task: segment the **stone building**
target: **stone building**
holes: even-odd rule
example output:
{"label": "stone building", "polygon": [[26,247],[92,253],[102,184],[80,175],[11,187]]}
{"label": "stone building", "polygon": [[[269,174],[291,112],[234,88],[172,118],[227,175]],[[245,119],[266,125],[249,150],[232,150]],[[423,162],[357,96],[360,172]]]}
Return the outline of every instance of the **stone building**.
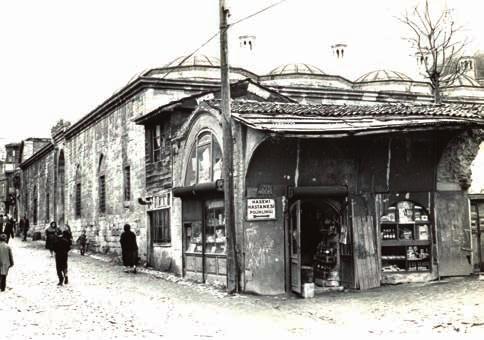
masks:
{"label": "stone building", "polygon": [[[220,113],[216,102],[220,71],[218,59],[204,56],[180,57],[164,67],[146,70],[73,125],[62,122],[53,129],[51,141],[30,157],[21,159],[20,214],[28,215],[34,231],[42,231],[51,220],[71,225],[75,237],[85,228],[94,250],[119,254],[119,236],[124,223],[130,223],[137,234],[141,257],[153,267],[204,280],[224,281],[224,258],[217,246],[217,237],[222,241],[223,235],[214,235],[214,253],[209,256],[187,256],[187,227],[196,239],[195,231],[204,225],[201,219],[210,216],[213,225],[222,225],[220,199],[223,195],[217,183],[220,165],[211,162],[221,153]],[[231,68],[234,101],[257,102],[248,106],[251,110],[272,116],[285,110],[280,103],[294,103],[287,113],[293,120],[299,110],[306,110],[304,105],[333,105],[333,112],[339,112],[337,106],[346,105],[356,112],[372,109],[357,108],[399,103],[417,107],[432,102],[430,86],[396,71],[378,70],[370,72],[353,81],[338,75],[329,74],[315,66],[304,64],[290,64],[277,67],[267,75],[258,75],[242,68]],[[251,120],[244,105],[240,104],[239,118],[241,143],[236,145],[240,153],[239,184],[236,200],[248,204],[247,199],[275,199],[278,223],[270,222],[283,233],[289,222],[281,220],[283,200],[282,187],[294,186],[294,174],[279,174],[287,177],[285,183],[257,183],[257,173],[249,175],[251,158],[261,140],[257,131],[264,130],[270,141],[278,141],[277,146],[264,148],[261,162],[273,156],[281,156],[273,150],[284,150],[292,157],[295,151],[292,146],[280,147],[299,138],[299,133],[259,125]],[[480,124],[474,109],[451,106],[447,109],[458,114],[458,126],[466,126],[460,131],[470,138],[458,138],[450,133],[442,142],[456,139],[455,150],[443,155],[451,160],[469,143],[473,146],[466,155],[465,169],[453,169],[451,161],[432,162],[425,171],[439,173],[438,181],[450,191],[461,192],[458,200],[460,205],[466,197],[462,190],[470,182],[468,168],[477,151],[480,140],[478,135],[465,131]],[[484,104],[484,88],[480,86],[478,78],[465,75],[444,88],[444,103],[453,104]],[[243,275],[247,290],[262,293],[279,292],[290,283],[288,260],[276,256],[280,262],[274,275],[283,275],[283,279],[268,279],[278,285],[269,287],[261,285],[256,273],[250,266],[244,269]],[[238,213],[239,238],[247,243],[257,242],[257,234],[242,234],[254,226],[246,220],[246,206],[240,206]],[[406,156],[421,155],[411,142],[396,137],[399,152],[408,148]],[[444,109],[435,113],[448,123],[453,117]],[[289,239],[282,239],[277,252],[288,252]],[[420,138],[433,146],[429,132]],[[201,173],[197,164],[199,157],[206,162]],[[423,192],[435,192],[436,186],[428,184]],[[469,218],[463,215],[459,225],[464,226]],[[190,175],[186,167],[190,161],[194,167]],[[460,115],[469,114],[469,126],[463,123],[466,119]],[[260,272],[270,272],[275,268],[265,267]],[[446,163],[451,168],[438,172]],[[436,251],[435,242],[426,246]],[[388,148],[377,151],[382,154],[390,152]],[[264,246],[258,251],[272,253]],[[280,169],[294,161],[291,157]],[[370,191],[372,195],[391,193]],[[333,205],[343,204],[338,197]],[[436,275],[433,268],[428,268],[431,275]],[[327,186],[323,180],[317,187]],[[386,138],[381,145],[389,145]],[[263,239],[270,243],[270,235]],[[249,250],[241,246],[241,253]]]}

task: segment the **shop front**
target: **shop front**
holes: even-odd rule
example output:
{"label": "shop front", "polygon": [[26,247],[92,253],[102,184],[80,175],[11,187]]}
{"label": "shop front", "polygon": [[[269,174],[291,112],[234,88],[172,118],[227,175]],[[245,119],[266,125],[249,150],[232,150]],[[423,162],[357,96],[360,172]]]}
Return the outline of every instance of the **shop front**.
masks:
{"label": "shop front", "polygon": [[[259,104],[257,114],[244,113],[245,108],[234,105],[237,119],[248,128],[246,132],[246,171],[243,184],[246,203],[240,213],[243,217],[244,291],[264,294],[277,294],[291,291],[304,295],[309,283],[319,292],[351,288],[365,290],[388,283],[421,282],[432,280],[442,276],[469,275],[471,267],[467,248],[469,213],[465,208],[466,196],[457,179],[459,170],[451,160],[457,151],[456,145],[465,130],[445,127],[438,129],[424,128],[355,134],[335,134],[307,133],[308,120],[321,118],[298,113],[278,119],[271,115],[272,122],[262,112]],[[247,218],[250,201],[257,200],[272,200],[275,204],[274,218],[269,220]],[[328,124],[335,125],[338,120],[321,119],[320,132]],[[401,124],[408,124],[409,118],[404,118]],[[277,133],[264,131],[277,129]]]}
{"label": "shop front", "polygon": [[221,173],[222,155],[220,146],[214,134],[209,130],[202,130],[196,136],[187,161],[184,182],[184,186],[173,188],[173,195],[182,199],[182,218],[183,276],[201,282],[207,282],[226,285],[227,274],[225,217],[224,210],[223,183],[221,179]]}

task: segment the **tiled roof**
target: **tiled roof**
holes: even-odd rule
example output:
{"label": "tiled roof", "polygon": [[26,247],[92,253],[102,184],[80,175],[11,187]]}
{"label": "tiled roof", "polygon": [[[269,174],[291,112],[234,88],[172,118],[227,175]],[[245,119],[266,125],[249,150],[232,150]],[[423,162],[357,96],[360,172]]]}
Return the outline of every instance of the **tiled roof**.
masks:
{"label": "tiled roof", "polygon": [[[231,111],[234,118],[244,124],[257,129],[284,132],[341,132],[388,129],[395,128],[428,128],[434,126],[450,125],[451,126],[471,124],[480,126],[484,125],[484,105],[466,105],[454,104],[432,105],[389,104],[375,105],[339,105],[286,103],[272,102],[260,102],[235,100],[231,102]],[[207,102],[212,108],[220,109],[220,100],[211,100]]]}

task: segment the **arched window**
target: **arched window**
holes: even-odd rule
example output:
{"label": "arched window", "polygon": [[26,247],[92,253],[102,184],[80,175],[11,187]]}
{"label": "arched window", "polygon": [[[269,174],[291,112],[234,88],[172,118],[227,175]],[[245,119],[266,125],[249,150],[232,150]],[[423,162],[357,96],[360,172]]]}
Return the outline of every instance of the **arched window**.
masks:
{"label": "arched window", "polygon": [[189,186],[199,183],[205,183],[214,181],[222,177],[222,151],[213,134],[209,132],[203,132],[198,136],[194,145],[192,148],[189,160],[187,166],[187,170],[185,180],[185,185]]}

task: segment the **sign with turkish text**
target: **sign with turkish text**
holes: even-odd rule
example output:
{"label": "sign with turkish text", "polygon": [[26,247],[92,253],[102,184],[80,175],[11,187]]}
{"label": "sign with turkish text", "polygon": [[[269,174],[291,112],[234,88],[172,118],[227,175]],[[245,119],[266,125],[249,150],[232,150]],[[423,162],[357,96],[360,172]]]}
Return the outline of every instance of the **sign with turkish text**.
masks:
{"label": "sign with turkish text", "polygon": [[168,192],[163,192],[152,196],[150,204],[148,205],[148,209],[151,210],[169,208],[171,205],[171,192],[167,191]]}
{"label": "sign with turkish text", "polygon": [[260,220],[272,220],[276,218],[276,214],[275,213],[276,209],[275,204],[275,199],[258,198],[256,199],[247,199],[247,220],[251,221]]}

